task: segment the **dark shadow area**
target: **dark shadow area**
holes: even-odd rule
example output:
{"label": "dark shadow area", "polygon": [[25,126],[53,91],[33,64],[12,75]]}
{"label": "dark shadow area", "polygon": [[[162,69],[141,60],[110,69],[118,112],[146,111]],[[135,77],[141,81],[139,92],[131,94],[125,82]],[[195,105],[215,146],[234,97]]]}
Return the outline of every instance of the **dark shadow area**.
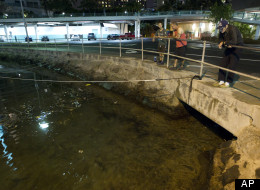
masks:
{"label": "dark shadow area", "polygon": [[210,130],[223,139],[227,141],[229,140],[238,139],[234,135],[225,129],[221,126],[216,123],[199,112],[193,108],[191,107],[187,104],[181,101],[181,102],[186,110],[195,118],[201,123],[205,126]]}

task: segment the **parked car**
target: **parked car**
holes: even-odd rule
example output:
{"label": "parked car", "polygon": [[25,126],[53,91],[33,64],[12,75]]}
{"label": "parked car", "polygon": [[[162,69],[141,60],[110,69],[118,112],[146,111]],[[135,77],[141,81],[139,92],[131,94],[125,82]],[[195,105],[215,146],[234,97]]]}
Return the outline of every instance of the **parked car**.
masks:
{"label": "parked car", "polygon": [[93,39],[96,40],[95,34],[93,33],[88,33],[88,40],[89,40]]}
{"label": "parked car", "polygon": [[130,40],[135,38],[135,35],[131,33],[125,33],[124,35],[120,35],[120,37],[123,41],[125,39],[129,40],[130,38]]}
{"label": "parked car", "polygon": [[80,41],[80,36],[78,35],[72,35],[71,37],[71,41]]}
{"label": "parked car", "polygon": [[25,38],[25,42],[29,41],[29,42],[33,41],[31,36],[30,38],[29,36],[29,40],[26,36]]}
{"label": "parked car", "polygon": [[49,40],[48,36],[43,36],[41,39],[41,41],[49,41]]}
{"label": "parked car", "polygon": [[110,34],[107,36],[107,40],[114,40],[119,39],[120,35],[118,34]]}

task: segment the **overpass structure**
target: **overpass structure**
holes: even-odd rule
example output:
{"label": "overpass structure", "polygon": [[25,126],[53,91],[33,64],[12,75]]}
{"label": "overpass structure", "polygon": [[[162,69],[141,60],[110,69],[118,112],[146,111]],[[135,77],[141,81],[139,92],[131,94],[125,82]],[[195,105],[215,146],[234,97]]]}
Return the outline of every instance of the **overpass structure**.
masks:
{"label": "overpass structure", "polygon": [[[125,23],[123,22],[130,23],[128,22],[134,23],[135,27],[135,36],[140,38],[140,25],[141,21],[148,20],[164,20],[164,28],[166,28],[168,20],[181,21],[203,21],[207,20],[209,15],[210,11],[179,11],[177,12],[163,12],[141,13],[113,13],[108,15],[106,14],[87,14],[89,15],[81,14],[72,14],[68,15],[64,14],[53,16],[55,17],[33,18],[26,18],[26,22],[33,25],[37,28],[37,23],[53,23],[57,22],[61,23],[66,24],[67,30],[69,32],[69,23],[78,22],[100,22],[98,23],[107,22],[120,22]],[[260,35],[260,13],[235,12],[233,16],[233,21],[245,23],[253,25],[257,25],[257,31],[256,29],[255,39],[258,39]],[[15,25],[23,22],[23,18],[10,18],[6,19],[0,19],[0,26],[3,25],[7,37],[8,39],[7,25]]]}
{"label": "overpass structure", "polygon": [[[68,32],[69,30],[69,24],[75,22],[96,22],[100,23],[105,22],[131,23],[135,25],[135,36],[140,38],[140,25],[141,21],[146,20],[163,20],[165,29],[167,27],[167,23],[169,20],[182,21],[190,21],[207,20],[209,11],[180,11],[178,12],[166,12],[144,13],[116,13],[107,15],[105,14],[99,15],[101,14],[89,14],[87,15],[83,14],[81,15],[77,14],[73,14],[69,15],[63,14],[52,17],[38,18],[26,18],[27,24],[35,26],[35,31],[37,31],[37,23],[62,23],[66,25]],[[0,19],[0,22],[3,26],[5,30],[6,36],[8,36],[7,25],[14,25],[23,23],[23,18],[9,18],[7,19]]]}

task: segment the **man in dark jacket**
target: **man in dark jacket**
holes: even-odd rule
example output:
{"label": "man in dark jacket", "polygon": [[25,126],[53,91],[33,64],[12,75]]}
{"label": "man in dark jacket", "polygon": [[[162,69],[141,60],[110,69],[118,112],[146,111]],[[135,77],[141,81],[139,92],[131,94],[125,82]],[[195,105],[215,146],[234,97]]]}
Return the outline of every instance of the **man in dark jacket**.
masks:
{"label": "man in dark jacket", "polygon": [[[227,20],[220,20],[218,28],[220,32],[219,37],[220,41],[219,45],[219,49],[222,49],[222,47],[225,47],[224,53],[224,57],[223,58],[220,66],[228,69],[235,70],[239,61],[239,53],[240,49],[235,47],[231,47],[234,45],[239,46],[243,46],[243,40],[240,32],[237,27],[234,26],[229,24]],[[233,84],[234,73],[230,72],[228,72],[227,79],[226,81],[226,74],[227,72],[221,69],[219,69],[218,82],[213,85],[218,87],[225,88],[229,87],[232,82]]]}

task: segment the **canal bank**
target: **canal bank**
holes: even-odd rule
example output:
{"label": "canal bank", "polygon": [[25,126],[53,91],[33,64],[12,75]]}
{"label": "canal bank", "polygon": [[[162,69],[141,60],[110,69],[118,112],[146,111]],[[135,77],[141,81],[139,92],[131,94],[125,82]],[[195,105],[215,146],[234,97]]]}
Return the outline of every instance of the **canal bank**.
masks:
{"label": "canal bank", "polygon": [[[194,76],[194,73],[183,71],[170,71],[163,67],[159,67],[149,61],[144,61],[128,58],[122,58],[74,53],[40,51],[30,50],[10,50],[0,54],[3,59],[16,59],[23,60],[27,64],[43,66],[68,75],[73,76],[82,80],[95,81],[119,81],[115,82],[98,83],[106,88],[136,99],[141,102],[170,114],[175,113],[175,108],[181,106],[180,100],[186,103],[217,123],[238,137],[238,140],[231,143],[221,149],[221,153],[219,159],[216,154],[215,168],[221,168],[220,170],[214,169],[215,173],[214,176],[221,176],[221,183],[215,182],[227,187],[234,185],[234,179],[245,175],[254,178],[258,177],[259,167],[259,153],[257,148],[259,145],[259,114],[259,101],[253,97],[248,96],[234,89],[225,89],[213,88],[211,85],[213,81],[209,79],[203,79],[203,81],[191,80]],[[212,177],[212,183],[214,183],[214,179],[220,179]],[[227,146],[229,151],[223,151]],[[220,163],[216,162],[220,159]]]}

